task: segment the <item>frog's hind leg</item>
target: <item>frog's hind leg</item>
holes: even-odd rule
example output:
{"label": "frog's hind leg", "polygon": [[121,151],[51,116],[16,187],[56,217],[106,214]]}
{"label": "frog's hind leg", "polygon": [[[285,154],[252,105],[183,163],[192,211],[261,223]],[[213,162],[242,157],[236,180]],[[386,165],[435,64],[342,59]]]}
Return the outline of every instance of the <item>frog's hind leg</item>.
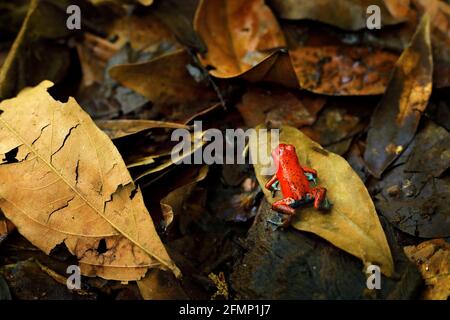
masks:
{"label": "frog's hind leg", "polygon": [[272,205],[272,209],[280,213],[287,215],[293,215],[295,214],[295,210],[291,205],[296,202],[295,201],[293,198],[289,197],[288,197],[275,202]]}
{"label": "frog's hind leg", "polygon": [[322,203],[325,200],[326,196],[326,189],[322,187],[316,187],[311,190],[312,199],[313,197],[314,201],[314,207],[317,209],[321,209],[323,208]]}
{"label": "frog's hind leg", "polygon": [[283,227],[285,227],[284,228],[289,226],[292,218],[295,214],[295,210],[292,206],[295,202],[296,201],[292,198],[288,197],[275,202],[272,205],[272,209],[284,215],[283,219],[281,224],[276,224]]}

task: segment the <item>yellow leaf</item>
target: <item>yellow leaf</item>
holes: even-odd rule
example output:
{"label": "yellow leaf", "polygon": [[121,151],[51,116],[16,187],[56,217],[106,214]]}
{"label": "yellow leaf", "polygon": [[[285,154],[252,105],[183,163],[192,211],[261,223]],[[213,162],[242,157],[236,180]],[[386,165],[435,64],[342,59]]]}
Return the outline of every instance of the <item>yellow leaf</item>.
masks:
{"label": "yellow leaf", "polygon": [[144,204],[141,192],[134,184],[119,153],[110,140],[71,97],[66,104],[54,100],[46,91],[53,83],[45,81],[36,87],[23,90],[16,98],[5,100],[0,104],[0,155],[15,153],[15,161],[0,162],[0,206],[6,217],[14,223],[21,234],[47,254],[58,244],[64,243],[72,254],[78,256],[81,272],[85,275],[125,281],[140,279],[149,268],[156,267],[172,270],[178,276],[180,272],[168,255],[156,232],[154,225]]}
{"label": "yellow leaf", "polygon": [[[368,192],[363,183],[347,162],[341,157],[325,150],[318,144],[311,140],[299,130],[288,126],[281,126],[280,131],[280,143],[286,143],[295,145],[300,164],[316,169],[318,173],[318,185],[327,188],[327,197],[333,204],[332,209],[327,212],[319,211],[313,208],[305,207],[297,209],[297,214],[292,223],[293,227],[299,230],[311,232],[325,239],[341,249],[361,259],[365,265],[372,264],[379,265],[383,273],[387,276],[392,276],[394,272],[394,266],[390,250],[372,201]],[[268,163],[270,155],[270,134],[267,139],[259,139],[254,135],[250,140],[250,151],[253,159],[259,159],[254,165],[257,178],[264,191],[267,200],[271,203],[281,198],[279,193],[275,199],[264,186],[270,177],[262,175],[262,164]],[[257,151],[260,158],[255,157]],[[257,129],[263,128],[260,125]]]}

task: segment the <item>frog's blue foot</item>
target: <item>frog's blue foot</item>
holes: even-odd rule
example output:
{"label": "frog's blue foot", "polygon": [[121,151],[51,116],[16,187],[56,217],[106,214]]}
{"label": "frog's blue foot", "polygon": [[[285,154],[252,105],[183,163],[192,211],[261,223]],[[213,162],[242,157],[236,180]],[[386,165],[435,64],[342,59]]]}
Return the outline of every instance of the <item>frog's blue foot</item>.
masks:
{"label": "frog's blue foot", "polygon": [[324,210],[330,210],[333,205],[326,197],[321,203],[319,207],[319,209]]}
{"label": "frog's blue foot", "polygon": [[291,216],[287,215],[283,215],[278,213],[276,215],[272,216],[273,217],[267,220],[267,221],[272,228],[273,232],[281,227],[284,228],[290,225]]}

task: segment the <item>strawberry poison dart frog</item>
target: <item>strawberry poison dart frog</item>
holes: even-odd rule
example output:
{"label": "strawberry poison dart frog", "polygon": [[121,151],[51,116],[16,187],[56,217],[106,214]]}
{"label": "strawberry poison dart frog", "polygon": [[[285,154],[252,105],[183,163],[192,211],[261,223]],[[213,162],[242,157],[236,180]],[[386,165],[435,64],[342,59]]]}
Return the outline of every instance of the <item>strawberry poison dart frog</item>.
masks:
{"label": "strawberry poison dart frog", "polygon": [[277,201],[272,204],[272,209],[285,215],[284,221],[281,225],[286,228],[290,223],[292,217],[295,213],[295,208],[313,202],[314,208],[327,210],[331,207],[331,203],[326,198],[326,189],[322,187],[315,187],[316,181],[317,173],[314,169],[301,166],[296,153],[295,147],[290,144],[280,144],[272,151],[272,156],[276,169],[276,174],[266,183],[265,188],[272,191],[273,197],[276,190],[281,190],[283,199]]}

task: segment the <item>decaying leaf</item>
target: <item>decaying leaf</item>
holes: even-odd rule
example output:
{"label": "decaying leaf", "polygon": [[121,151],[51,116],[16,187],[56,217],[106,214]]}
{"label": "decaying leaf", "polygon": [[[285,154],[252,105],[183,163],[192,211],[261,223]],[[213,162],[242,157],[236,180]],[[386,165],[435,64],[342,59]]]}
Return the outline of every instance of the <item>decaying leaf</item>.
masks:
{"label": "decaying leaf", "polygon": [[[280,143],[289,143],[295,146],[301,164],[314,168],[318,173],[318,185],[327,188],[327,196],[333,204],[330,212],[320,212],[313,208],[301,208],[292,224],[295,229],[314,233],[327,240],[336,246],[359,258],[366,264],[374,263],[380,266],[382,272],[387,276],[392,276],[394,272],[394,266],[390,250],[370,196],[363,183],[347,162],[339,156],[327,151],[304,135],[301,131],[284,125],[280,130]],[[258,159],[254,165],[257,178],[262,188],[270,177],[262,175],[263,164],[268,163],[271,150],[270,135],[265,139],[250,138],[250,151],[253,159]],[[267,200],[271,203],[281,198],[279,194],[276,198],[272,198],[271,192],[264,189]]]}
{"label": "decaying leaf", "polygon": [[366,16],[367,8],[371,5],[376,5],[380,7],[381,22],[383,26],[395,24],[405,21],[409,8],[409,0],[338,0],[340,1],[330,0],[302,1],[294,0],[271,0],[270,2],[276,12],[281,18],[295,20],[305,19],[318,21],[342,28],[348,30],[356,30],[366,28],[367,14]]}
{"label": "decaying leaf", "polygon": [[419,124],[421,114],[426,108],[432,89],[432,80],[433,64],[430,37],[430,23],[429,16],[425,15],[422,19],[412,40],[410,45],[402,54],[397,62],[386,92],[372,117],[367,140],[367,146],[364,157],[369,170],[378,179],[385,170],[403,151],[413,138]]}
{"label": "decaying leaf", "polygon": [[450,236],[450,212],[447,207],[450,200],[450,177],[444,173],[450,168],[450,132],[430,121],[426,121],[423,128],[416,136],[399,158],[393,163],[392,168],[386,171],[381,180],[369,185],[370,189],[374,190],[374,200],[377,210],[399,229],[414,236],[427,238],[444,237]]}
{"label": "decaying leaf", "polygon": [[352,47],[322,46],[320,47],[300,47],[290,51],[292,62],[301,88],[314,92],[322,94],[335,95],[374,95],[383,93],[389,80],[390,74],[397,59],[397,55],[389,52],[363,47]]}
{"label": "decaying leaf", "polygon": [[222,78],[235,77],[247,71],[268,57],[272,48],[285,47],[285,41],[276,19],[268,6],[261,0],[201,0],[198,6],[194,22],[194,27],[206,45],[208,52],[204,55],[200,55],[201,62],[206,66],[211,67],[210,73],[214,76]]}
{"label": "decaying leaf", "polygon": [[217,289],[217,291],[212,295],[211,300],[215,300],[216,298],[221,296],[228,300],[229,295],[228,286],[223,272],[221,272],[217,275],[211,272],[208,276],[209,280],[210,278],[214,283]]}
{"label": "decaying leaf", "polygon": [[173,222],[174,215],[179,215],[183,212],[185,201],[188,199],[198,182],[203,180],[206,178],[208,171],[208,166],[204,166],[199,170],[197,175],[190,181],[186,184],[172,191],[163,198],[160,203],[164,219],[165,229]]}
{"label": "decaying leaf", "polygon": [[359,117],[351,114],[344,108],[336,106],[328,106],[320,115],[317,121],[310,127],[302,128],[302,132],[308,136],[308,137],[317,142],[327,149],[327,150],[337,154],[342,155],[348,150],[352,141],[353,137],[363,130],[364,126],[361,122]]}
{"label": "decaying leaf", "polygon": [[148,273],[144,279],[137,281],[138,287],[143,299],[148,300],[184,300],[188,299],[188,297],[180,285],[177,279],[171,274],[165,271],[156,269],[151,269]]}
{"label": "decaying leaf", "polygon": [[408,15],[410,8],[409,9],[410,4],[410,0],[384,0],[384,4],[391,15],[396,18],[404,18]]}
{"label": "decaying leaf", "polygon": [[295,127],[299,127],[312,124],[314,122],[317,110],[310,109],[308,104],[304,105],[301,99],[292,92],[287,90],[277,89],[271,89],[265,90],[257,88],[250,88],[242,97],[242,101],[237,106],[238,109],[245,121],[247,126],[253,127],[261,123],[270,123],[276,126],[281,123]]}
{"label": "decaying leaf", "polygon": [[422,298],[428,300],[446,300],[450,295],[450,244],[443,239],[436,239],[432,240],[426,241],[416,246],[408,246],[404,248],[405,253],[412,262],[416,264],[421,273],[426,285],[426,289],[423,293]]}
{"label": "decaying leaf", "polygon": [[[70,30],[59,26],[65,26],[65,21],[66,17],[52,3],[40,0],[32,0],[29,4],[27,14],[23,22],[19,32],[0,70],[0,99],[8,98],[15,95],[20,89],[28,85],[35,85],[45,79],[49,79],[53,81],[57,81],[61,80],[68,70],[70,62],[70,54],[68,49],[55,43],[48,41],[38,41],[41,39],[56,39],[64,36],[68,34]],[[47,22],[50,20],[54,21],[50,26]]]}
{"label": "decaying leaf", "polygon": [[8,220],[4,218],[2,213],[0,211],[0,243],[7,237],[9,233],[15,229],[15,226]]}
{"label": "decaying leaf", "polygon": [[173,53],[167,54],[147,62],[132,64],[119,65],[111,68],[109,72],[112,78],[127,87],[146,97],[157,105],[163,105],[178,104],[182,103],[187,104],[205,100],[210,101],[215,98],[215,94],[204,82],[198,83],[189,72],[188,67],[193,64],[190,55],[184,50],[179,50]]}
{"label": "decaying leaf", "polygon": [[116,139],[121,138],[154,128],[160,128],[183,129],[187,129],[190,127],[185,125],[177,123],[160,121],[150,120],[134,120],[123,119],[119,120],[102,120],[96,121],[97,126],[101,129],[112,139]]}
{"label": "decaying leaf", "polygon": [[147,210],[144,205],[141,192],[134,184],[119,153],[107,136],[102,132],[71,97],[67,103],[56,102],[46,91],[53,83],[44,80],[39,86],[23,90],[16,98],[3,101],[0,105],[0,155],[14,153],[14,161],[3,161],[0,167],[0,206],[6,217],[16,225],[20,233],[47,254],[58,244],[64,243],[71,253],[78,257],[81,270],[84,275],[127,281],[141,278],[149,268],[158,267],[172,270],[177,276],[181,273],[171,260],[160,240]]}

